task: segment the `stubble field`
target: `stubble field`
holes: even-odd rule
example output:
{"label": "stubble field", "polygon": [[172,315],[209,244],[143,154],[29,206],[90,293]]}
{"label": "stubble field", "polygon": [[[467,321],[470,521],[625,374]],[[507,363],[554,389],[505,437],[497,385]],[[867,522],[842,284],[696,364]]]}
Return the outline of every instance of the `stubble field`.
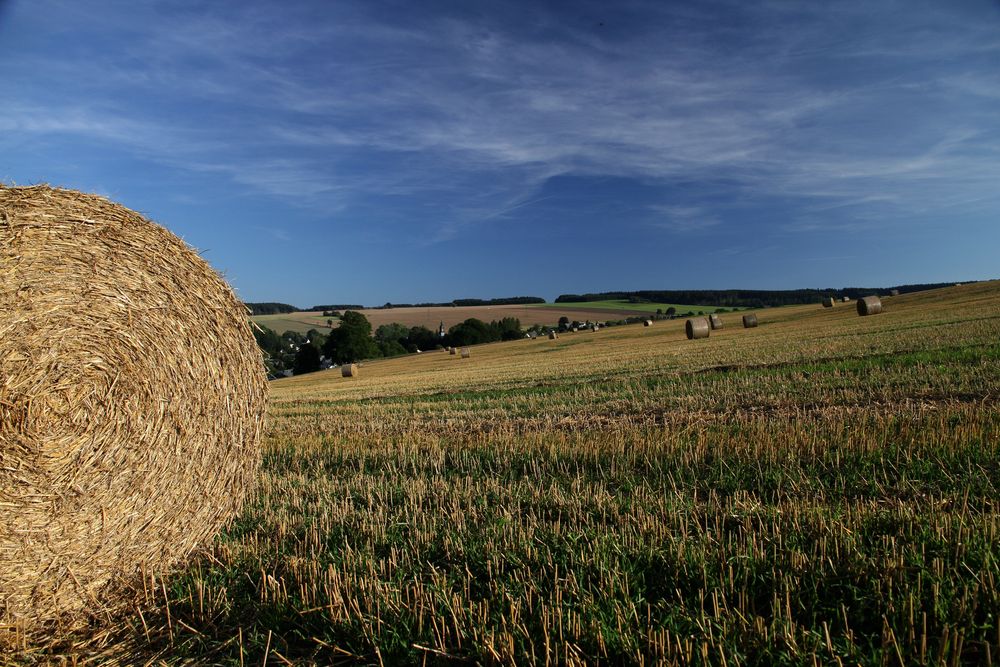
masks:
{"label": "stubble field", "polygon": [[994,282],[884,299],[885,313],[861,319],[850,304],[758,310],[761,327],[744,331],[734,313],[707,340],[686,341],[682,320],[477,347],[469,359],[434,352],[365,364],[356,380],[325,372],[274,382],[263,471],[255,496],[235,524],[181,575],[148,583],[143,613],[74,655],[130,665],[139,656],[169,664],[595,664],[988,664],[999,656],[1000,450],[1000,284]]}

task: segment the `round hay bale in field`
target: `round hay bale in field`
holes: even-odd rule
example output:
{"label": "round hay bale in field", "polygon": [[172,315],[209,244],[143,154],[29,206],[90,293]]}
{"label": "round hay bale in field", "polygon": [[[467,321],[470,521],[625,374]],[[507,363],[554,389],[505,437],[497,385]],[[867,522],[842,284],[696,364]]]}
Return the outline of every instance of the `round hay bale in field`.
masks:
{"label": "round hay bale in field", "polygon": [[549,331],[548,336],[549,340],[555,340],[558,338],[558,334],[554,331]]}
{"label": "round hay bale in field", "polygon": [[358,364],[352,363],[350,364],[343,364],[341,368],[342,370],[342,377],[359,377],[359,368]]}
{"label": "round hay bale in field", "polygon": [[449,354],[452,355],[456,355],[457,353],[456,348],[454,347],[450,347],[449,350]]}
{"label": "round hay bale in field", "polygon": [[751,313],[742,316],[742,320],[744,328],[754,328],[758,326],[756,314]]}
{"label": "round hay bale in field", "polygon": [[830,308],[834,307],[835,302],[833,297],[825,297],[822,302],[823,308]]}
{"label": "round hay bale in field", "polygon": [[164,228],[103,197],[44,186],[0,187],[0,583],[0,626],[27,634],[55,636],[119,608],[130,586],[139,582],[140,572],[162,572],[183,560],[196,546],[206,545],[239,508],[258,471],[267,386],[262,356],[253,336],[247,309],[218,274],[197,253]]}
{"label": "round hay bale in field", "polygon": [[463,347],[461,351],[461,358],[470,358],[471,354],[471,351],[469,347]]}
{"label": "round hay bale in field", "polygon": [[893,289],[891,290],[890,291],[890,296],[894,296],[893,297],[901,295],[898,289]]}
{"label": "round hay bale in field", "polygon": [[711,329],[715,330],[723,328],[723,323],[720,316],[714,313],[709,315],[709,322]]}
{"label": "round hay bale in field", "polygon": [[857,309],[858,315],[863,316],[878,314],[882,312],[882,305],[878,296],[869,296],[858,299],[857,304]]}
{"label": "round hay bale in field", "polygon": [[845,303],[850,302],[850,297],[846,296],[841,297],[841,301]]}
{"label": "round hay bale in field", "polygon": [[687,320],[685,326],[686,335],[689,340],[694,339],[707,338],[710,334],[711,327],[708,319],[704,318],[693,318]]}
{"label": "round hay bale in field", "polygon": [[644,321],[644,327],[651,327],[653,323],[653,321],[649,319],[648,319]]}

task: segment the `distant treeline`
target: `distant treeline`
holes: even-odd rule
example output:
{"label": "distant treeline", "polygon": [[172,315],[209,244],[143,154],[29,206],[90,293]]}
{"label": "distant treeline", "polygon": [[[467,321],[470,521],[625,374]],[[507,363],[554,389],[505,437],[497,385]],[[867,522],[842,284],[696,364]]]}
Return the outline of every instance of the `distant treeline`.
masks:
{"label": "distant treeline", "polygon": [[261,302],[257,303],[248,303],[244,304],[251,310],[252,315],[265,315],[286,313],[297,312],[299,309],[292,305],[283,303],[271,302]]}
{"label": "distant treeline", "polygon": [[336,311],[355,310],[361,310],[365,309],[365,306],[354,304],[330,304],[328,305],[316,305],[303,312]]}
{"label": "distant treeline", "polygon": [[[530,296],[511,297],[490,299],[456,299],[450,302],[432,303],[387,303],[382,306],[375,307],[375,309],[404,308],[489,306],[502,305],[517,305],[546,303],[545,298]],[[354,304],[334,304],[316,305],[305,311],[289,304],[268,302],[266,303],[246,303],[254,315],[262,315],[297,312],[327,312],[352,310],[356,311],[366,309],[364,305]]]}
{"label": "distant treeline", "polygon": [[853,299],[874,294],[887,294],[890,289],[898,289],[900,293],[916,292],[949,286],[955,283],[944,283],[901,285],[892,287],[868,288],[852,287],[838,288],[783,290],[650,290],[560,295],[554,302],[565,303],[616,300],[625,300],[635,303],[678,303],[682,304],[756,308],[800,304],[816,303],[827,297],[846,296]]}
{"label": "distant treeline", "polygon": [[382,309],[397,308],[445,307],[493,306],[498,305],[517,305],[546,303],[545,298],[530,296],[513,297],[489,299],[456,299],[450,302],[434,303],[418,303],[414,304],[404,303],[387,303],[378,308]]}

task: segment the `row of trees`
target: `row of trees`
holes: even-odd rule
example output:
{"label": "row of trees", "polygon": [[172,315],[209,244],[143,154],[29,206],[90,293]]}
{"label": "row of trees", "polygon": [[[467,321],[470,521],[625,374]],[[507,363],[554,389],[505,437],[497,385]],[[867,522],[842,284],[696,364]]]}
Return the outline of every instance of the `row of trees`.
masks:
{"label": "row of trees", "polygon": [[298,310],[295,306],[288,304],[276,302],[259,302],[257,303],[248,303],[244,304],[250,309],[252,315],[268,315],[294,312]]}
{"label": "row of trees", "polygon": [[845,296],[855,299],[871,294],[888,293],[890,289],[897,289],[902,293],[914,292],[948,286],[954,283],[901,285],[891,288],[868,288],[850,287],[842,288],[782,290],[652,290],[573,294],[563,294],[556,298],[555,303],[573,303],[612,300],[624,300],[634,303],[657,303],[712,304],[717,306],[755,308],[786,305],[820,303],[823,298]]}
{"label": "row of trees", "polygon": [[314,329],[305,334],[289,331],[280,335],[264,327],[254,333],[267,361],[269,374],[274,377],[289,369],[296,375],[319,370],[324,357],[335,365],[382,357],[388,357],[451,346],[461,346],[521,338],[523,334],[519,319],[507,318],[487,323],[472,317],[450,328],[444,337],[422,326],[409,327],[395,323],[379,326],[373,333],[371,324],[363,314],[348,310],[341,315],[340,326],[324,334]]}
{"label": "row of trees", "polygon": [[[518,296],[489,299],[468,298],[439,303],[387,303],[377,308],[385,309],[392,308],[444,307],[452,307],[537,304],[546,302],[544,298],[531,296]],[[302,310],[290,304],[274,302],[251,302],[246,304],[251,311],[252,315],[262,315],[296,312]],[[359,304],[325,304],[312,306],[307,312],[326,312],[350,310],[362,310],[366,307]]]}

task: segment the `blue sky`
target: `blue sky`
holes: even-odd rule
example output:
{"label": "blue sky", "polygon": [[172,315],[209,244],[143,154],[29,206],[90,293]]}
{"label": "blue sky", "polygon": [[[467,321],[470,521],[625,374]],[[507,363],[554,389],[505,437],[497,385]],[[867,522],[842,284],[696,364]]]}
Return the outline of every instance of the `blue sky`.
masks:
{"label": "blue sky", "polygon": [[715,2],[599,2],[151,1],[0,0],[0,181],[21,185],[42,182],[104,194],[160,222],[199,249],[247,301],[366,304],[629,289],[835,287],[1000,278],[1000,3],[995,1]]}

